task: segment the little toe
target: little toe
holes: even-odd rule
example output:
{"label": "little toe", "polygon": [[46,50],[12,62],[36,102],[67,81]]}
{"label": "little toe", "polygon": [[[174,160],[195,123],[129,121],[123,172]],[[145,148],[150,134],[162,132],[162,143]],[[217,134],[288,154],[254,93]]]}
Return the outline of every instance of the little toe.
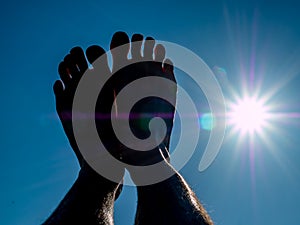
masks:
{"label": "little toe", "polygon": [[132,58],[133,60],[137,60],[141,58],[142,57],[141,52],[141,48],[143,39],[143,35],[139,34],[134,34],[131,39],[131,52]]}
{"label": "little toe", "polygon": [[56,80],[53,86],[53,90],[56,97],[62,96],[61,95],[63,92],[64,88],[61,80]]}
{"label": "little toe", "polygon": [[154,38],[150,37],[148,37],[145,39],[144,48],[144,57],[145,59],[151,61],[149,60],[153,60],[153,51],[155,43],[155,42]]}
{"label": "little toe", "polygon": [[[166,59],[163,64],[163,69],[165,77],[169,79],[175,83],[175,84],[177,83],[176,80],[174,73],[174,67],[172,61],[170,59]],[[177,88],[176,84],[174,88],[174,86],[170,87],[170,89],[166,89],[166,91],[168,91],[172,97],[171,100],[171,105],[176,105],[176,96]]]}
{"label": "little toe", "polygon": [[62,107],[63,103],[63,95],[64,89],[63,84],[61,80],[56,80],[56,81],[53,86],[53,90],[55,95],[56,103],[56,110],[59,112],[61,112]]}
{"label": "little toe", "polygon": [[168,78],[174,81],[175,81],[174,71],[174,67],[172,61],[170,59],[166,59],[163,64],[163,70],[165,73],[167,77]]}
{"label": "little toe", "polygon": [[117,71],[119,69],[124,65],[125,65],[128,59],[129,47],[129,39],[128,35],[124,32],[119,31],[114,34],[111,41],[110,48],[112,54],[113,60],[113,71]]}

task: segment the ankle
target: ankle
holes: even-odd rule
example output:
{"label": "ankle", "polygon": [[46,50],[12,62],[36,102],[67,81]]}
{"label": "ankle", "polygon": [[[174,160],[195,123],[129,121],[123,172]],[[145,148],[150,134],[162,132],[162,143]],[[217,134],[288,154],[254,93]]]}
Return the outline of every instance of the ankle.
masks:
{"label": "ankle", "polygon": [[148,166],[128,166],[127,169],[128,170],[133,181],[138,188],[141,186],[142,187],[149,187],[154,185],[158,185],[173,176],[176,172],[166,159],[164,158],[161,162]]}

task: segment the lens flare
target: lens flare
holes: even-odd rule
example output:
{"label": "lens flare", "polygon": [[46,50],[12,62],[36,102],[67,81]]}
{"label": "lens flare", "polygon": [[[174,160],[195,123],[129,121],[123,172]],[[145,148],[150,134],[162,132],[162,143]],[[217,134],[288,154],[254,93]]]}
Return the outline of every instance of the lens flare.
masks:
{"label": "lens flare", "polygon": [[248,133],[260,133],[266,125],[268,118],[268,108],[262,99],[258,99],[254,97],[244,97],[243,99],[239,99],[236,103],[231,103],[229,108],[228,117],[228,125],[232,125],[235,129],[243,134]]}
{"label": "lens flare", "polygon": [[214,125],[214,122],[213,117],[211,113],[205,113],[201,116],[200,121],[201,128],[203,128],[205,130],[209,130],[209,131],[213,129]]}

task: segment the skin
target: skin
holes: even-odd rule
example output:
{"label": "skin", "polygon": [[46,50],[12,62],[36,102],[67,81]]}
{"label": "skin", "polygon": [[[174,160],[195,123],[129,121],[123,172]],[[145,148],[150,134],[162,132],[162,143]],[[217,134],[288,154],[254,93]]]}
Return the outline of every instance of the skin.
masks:
{"label": "skin", "polygon": [[[138,200],[135,224],[139,225],[162,224],[213,224],[208,215],[191,189],[179,173],[173,169],[169,162],[169,142],[173,124],[175,107],[160,99],[153,97],[139,103],[132,109],[131,113],[139,116],[130,118],[130,123],[134,134],[140,138],[145,138],[150,134],[140,125],[142,120],[147,120],[144,115],[154,115],[158,112],[162,115],[168,115],[164,119],[167,126],[167,134],[164,140],[155,148],[146,152],[137,152],[122,145],[115,136],[109,120],[105,118],[95,117],[99,135],[105,146],[113,156],[131,165],[143,166],[163,162],[162,172],[173,172],[173,176],[166,180],[156,184],[145,186],[137,186]],[[59,72],[61,80],[56,81],[54,85],[54,91],[56,98],[56,108],[63,127],[81,167],[77,180],[53,213],[44,224],[113,224],[113,211],[114,201],[121,192],[121,184],[125,169],[129,171],[133,181],[138,185],[138,175],[131,168],[108,168],[116,171],[120,178],[118,183],[110,181],[95,172],[83,158],[76,144],[72,126],[72,104],[77,85],[86,70],[97,75],[97,68],[89,69],[83,50],[79,47],[74,47],[59,65]],[[96,113],[105,115],[110,113],[112,107],[115,107],[116,117],[120,113],[117,108],[118,102],[115,102],[115,96],[128,84],[136,79],[152,75],[166,78],[176,83],[171,60],[165,59],[165,48],[159,44],[155,47],[155,39],[147,37],[143,54],[141,54],[141,43],[143,36],[139,34],[133,35],[130,41],[126,33],[122,32],[116,32],[113,37],[109,48],[113,49],[130,42],[131,44],[117,52],[112,51],[113,63],[113,75],[103,90],[103,97],[96,105]],[[95,45],[88,48],[85,53],[90,64],[106,52],[100,47]],[[118,70],[128,60],[137,61],[144,57],[148,62],[137,63]],[[174,105],[176,101],[176,89],[167,90],[171,97]],[[102,69],[109,70],[107,61]],[[131,50],[132,60],[126,57]]]}
{"label": "skin", "polygon": [[162,182],[146,186],[137,186],[138,198],[138,202],[135,223],[137,225],[148,225],[152,224],[163,225],[168,224],[176,225],[187,224],[212,225],[213,223],[206,211],[181,175],[173,169],[171,165],[165,160],[164,170],[171,171],[175,173],[172,177]]}
{"label": "skin", "polygon": [[[88,65],[85,59],[83,50],[79,47],[74,47],[59,65],[59,72],[61,80],[57,80],[53,87],[56,99],[56,109],[64,130],[68,138],[70,144],[77,157],[79,164],[81,168],[77,179],[74,184],[56,209],[48,219],[43,224],[113,224],[113,212],[114,200],[119,196],[122,187],[121,183],[124,172],[124,168],[119,170],[120,178],[120,182],[116,183],[106,179],[94,171],[83,158],[76,143],[72,126],[72,104],[77,85],[81,77],[88,67]],[[95,58],[103,54],[104,50],[99,47],[92,46],[85,52],[91,64]],[[99,119],[97,122],[105,127],[106,121]],[[110,142],[109,138],[104,137],[104,142]]]}

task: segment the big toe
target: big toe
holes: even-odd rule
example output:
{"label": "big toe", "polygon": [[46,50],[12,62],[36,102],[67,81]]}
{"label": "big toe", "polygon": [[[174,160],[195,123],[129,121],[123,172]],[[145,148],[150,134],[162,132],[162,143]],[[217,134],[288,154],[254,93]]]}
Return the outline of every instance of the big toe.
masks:
{"label": "big toe", "polygon": [[124,32],[119,31],[114,34],[111,41],[110,48],[112,54],[113,60],[113,71],[116,71],[123,67],[127,63],[129,50],[130,48],[128,35]]}
{"label": "big toe", "polygon": [[107,55],[104,49],[101,47],[97,45],[93,45],[89,47],[88,47],[86,51],[86,55],[89,62],[89,63],[93,65],[94,69],[100,69],[104,72],[105,72],[109,71],[107,59]]}
{"label": "big toe", "polygon": [[92,64],[100,57],[105,54],[105,50],[101,47],[97,45],[93,45],[89,47],[88,47],[86,51],[86,55],[88,60],[90,64]]}

